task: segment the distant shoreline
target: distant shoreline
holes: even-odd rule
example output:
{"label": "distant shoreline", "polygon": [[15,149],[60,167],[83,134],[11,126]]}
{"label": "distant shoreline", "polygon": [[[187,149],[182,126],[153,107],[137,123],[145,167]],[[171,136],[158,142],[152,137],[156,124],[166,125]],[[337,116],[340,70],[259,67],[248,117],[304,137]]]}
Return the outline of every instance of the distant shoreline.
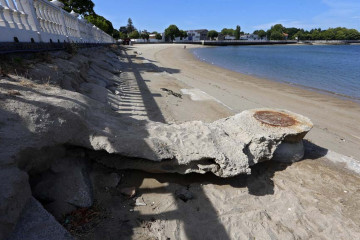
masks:
{"label": "distant shoreline", "polygon": [[132,42],[136,45],[141,44],[181,44],[186,45],[190,44],[191,45],[214,46],[237,46],[258,45],[360,45],[360,40],[306,40],[302,41],[290,40],[282,40],[278,41],[274,40],[266,41],[256,41],[236,40],[214,41],[207,40],[205,41],[182,41],[170,43],[168,42]]}

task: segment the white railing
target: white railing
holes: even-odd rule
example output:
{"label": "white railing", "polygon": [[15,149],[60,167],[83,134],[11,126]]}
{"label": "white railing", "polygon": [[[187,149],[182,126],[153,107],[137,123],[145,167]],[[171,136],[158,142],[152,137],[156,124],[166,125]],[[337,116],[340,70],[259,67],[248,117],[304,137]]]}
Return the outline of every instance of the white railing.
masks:
{"label": "white railing", "polygon": [[73,12],[69,13],[63,10],[59,1],[53,0],[50,2],[47,0],[0,0],[0,42],[66,42],[89,43],[114,43],[115,41],[112,37],[93,25],[83,19],[79,19],[77,14]]}

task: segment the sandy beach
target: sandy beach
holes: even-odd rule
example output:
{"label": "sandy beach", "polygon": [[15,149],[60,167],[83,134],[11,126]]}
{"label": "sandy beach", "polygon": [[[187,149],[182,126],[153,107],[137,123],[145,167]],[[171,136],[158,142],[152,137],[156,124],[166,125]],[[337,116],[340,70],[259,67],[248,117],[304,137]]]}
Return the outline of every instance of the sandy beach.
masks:
{"label": "sandy beach", "polygon": [[[169,123],[199,120],[209,122],[232,115],[246,109],[262,107],[283,108],[308,116],[313,122],[315,126],[306,137],[306,155],[304,160],[293,164],[282,164],[271,162],[260,164],[254,167],[250,176],[243,176],[227,179],[220,179],[212,175],[202,175],[154,174],[131,170],[123,171],[122,187],[135,186],[138,190],[138,195],[148,206],[123,207],[114,203],[114,196],[104,192],[101,198],[116,215],[115,219],[123,223],[114,233],[113,219],[105,221],[94,233],[88,235],[83,239],[96,239],[105,233],[112,239],[120,234],[128,239],[356,239],[360,237],[360,219],[357,211],[360,202],[359,175],[350,169],[357,170],[360,153],[360,134],[358,122],[360,118],[360,107],[357,103],[287,85],[237,73],[204,63],[196,59],[181,45],[137,45],[126,48],[126,58],[131,62],[135,76],[145,84],[140,87],[146,110],[143,115],[133,114],[134,118],[142,117]],[[177,198],[175,192],[184,188],[191,192],[194,198],[185,202]],[[200,47],[187,45],[187,48]]]}
{"label": "sandy beach", "polygon": [[[332,239],[337,240],[360,239],[360,161],[360,133],[359,129],[360,107],[357,103],[297,87],[241,74],[217,67],[198,60],[188,50],[200,46],[166,44],[150,44],[130,46],[114,46],[80,50],[76,53],[55,52],[51,54],[51,62],[38,59],[30,61],[27,77],[9,73],[1,78],[0,98],[2,102],[0,118],[2,136],[0,157],[4,168],[8,173],[1,182],[12,192],[3,195],[6,209],[16,209],[21,216],[14,230],[16,234],[24,229],[34,234],[43,233],[44,217],[27,220],[28,212],[36,214],[42,211],[63,234],[65,227],[76,239],[87,240],[139,239],[143,240],[252,239]],[[234,115],[245,110],[264,107],[284,109],[309,117],[315,126],[305,137],[305,157],[296,163],[269,161],[258,162],[235,175],[215,176],[216,172],[199,171],[190,173],[184,170],[198,170],[215,164],[210,158],[220,155],[229,160],[223,149],[231,149],[236,162],[241,162],[240,155],[246,152],[242,142],[238,142],[230,135],[242,136],[237,130],[238,122],[233,122]],[[206,156],[200,152],[220,142],[225,137],[224,148],[215,148]],[[233,123],[232,127],[210,127],[219,121]],[[271,141],[264,147],[255,140],[255,151],[271,148]],[[18,207],[20,203],[26,204],[28,200],[37,203],[36,208]],[[166,146],[172,145],[179,155],[169,155]],[[188,157],[193,161],[180,164],[181,156]],[[221,128],[220,134],[205,129]],[[18,166],[23,173],[13,167],[7,168],[10,164]],[[230,170],[238,168],[227,161]],[[302,128],[297,123],[293,128]]]}

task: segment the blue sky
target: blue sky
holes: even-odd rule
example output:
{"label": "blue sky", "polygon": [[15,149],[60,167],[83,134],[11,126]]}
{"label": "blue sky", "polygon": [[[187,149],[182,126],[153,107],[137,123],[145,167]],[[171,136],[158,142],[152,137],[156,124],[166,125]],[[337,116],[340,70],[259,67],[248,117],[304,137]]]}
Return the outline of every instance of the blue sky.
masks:
{"label": "blue sky", "polygon": [[280,23],[287,27],[294,27],[308,29],[319,27],[325,29],[329,27],[336,27],[340,26],[350,28],[354,28],[360,30],[360,0],[251,0],[152,0],[92,0],[95,4],[95,11],[99,14],[109,19],[117,29],[121,26],[125,26],[129,17],[132,19],[136,28],[141,30],[156,31],[161,32],[171,24],[175,24],[181,29],[185,30],[205,28],[211,30],[220,30],[225,27],[234,29],[236,25],[240,25],[242,30],[246,32],[252,32],[257,29],[262,29],[266,30],[276,23]]}

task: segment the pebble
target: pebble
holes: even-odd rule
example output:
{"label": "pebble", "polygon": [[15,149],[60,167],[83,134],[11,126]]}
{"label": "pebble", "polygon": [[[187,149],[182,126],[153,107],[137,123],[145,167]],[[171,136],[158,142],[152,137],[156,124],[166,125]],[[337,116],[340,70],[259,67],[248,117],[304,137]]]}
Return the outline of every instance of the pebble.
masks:
{"label": "pebble", "polygon": [[130,187],[126,188],[123,188],[120,190],[121,194],[128,196],[131,198],[135,196],[136,192],[136,191],[135,187]]}

